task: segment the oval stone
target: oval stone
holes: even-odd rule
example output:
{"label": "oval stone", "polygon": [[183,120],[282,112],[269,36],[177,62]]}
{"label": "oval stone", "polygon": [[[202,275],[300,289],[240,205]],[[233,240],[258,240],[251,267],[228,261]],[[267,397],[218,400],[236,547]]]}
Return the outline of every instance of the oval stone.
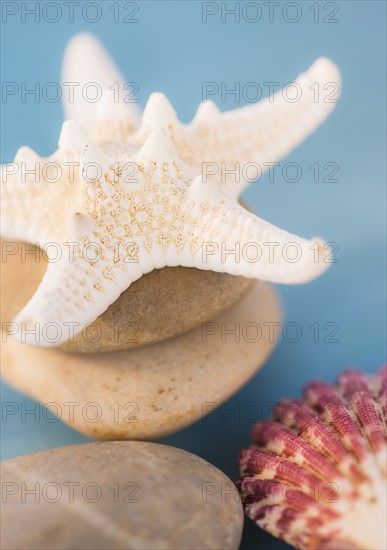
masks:
{"label": "oval stone", "polygon": [[[278,299],[271,286],[261,283],[256,284],[243,299],[216,318],[187,333],[158,343],[132,350],[90,354],[72,353],[23,344],[5,332],[2,337],[2,375],[15,388],[48,406],[55,416],[90,437],[108,439],[150,439],[159,438],[179,430],[200,419],[237,391],[256,373],[275,345],[268,323],[279,323],[282,317]],[[3,308],[2,325],[5,331],[10,318],[9,311]]]}
{"label": "oval stone", "polygon": [[[70,340],[60,347],[66,351],[89,352],[93,353],[136,348],[184,333],[206,321],[208,321],[238,301],[256,281],[217,272],[180,267],[166,267],[149,273],[133,283],[105,312],[72,338],[69,330]],[[42,251],[29,244],[2,240],[2,285],[8,290],[4,293],[5,306],[11,318],[19,312],[38,287],[47,268],[47,263]]]}
{"label": "oval stone", "polygon": [[240,541],[243,523],[243,512],[235,486],[222,472],[202,459],[188,452],[164,445],[140,442],[119,442],[115,441],[76,445],[51,450],[7,460],[1,464],[3,490],[1,547],[8,550],[31,549],[49,550],[112,549],[154,550],[185,549],[238,549]]}

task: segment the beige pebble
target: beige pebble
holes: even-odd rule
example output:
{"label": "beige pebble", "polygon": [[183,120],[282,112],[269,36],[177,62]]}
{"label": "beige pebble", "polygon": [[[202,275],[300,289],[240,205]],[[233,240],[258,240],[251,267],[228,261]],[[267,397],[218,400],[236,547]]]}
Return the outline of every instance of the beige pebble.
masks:
{"label": "beige pebble", "polygon": [[[217,315],[239,300],[256,281],[211,271],[179,267],[156,269],[136,281],[100,316],[92,323],[83,327],[82,331],[61,347],[67,351],[96,352],[132,349],[186,332]],[[2,253],[2,301],[12,317],[18,313],[36,290],[47,268],[47,263],[42,252],[31,245],[18,242],[13,243],[2,240]]]}
{"label": "beige pebble", "polygon": [[[2,375],[13,387],[49,406],[55,415],[81,432],[94,438],[117,439],[153,439],[178,431],[203,417],[242,387],[262,365],[274,346],[270,331],[264,323],[281,322],[280,305],[271,286],[256,282],[254,288],[235,305],[214,320],[180,336],[134,350],[92,354],[68,353],[56,348],[48,349],[21,343],[3,333],[2,360]],[[3,321],[10,320],[9,311],[3,311]]]}
{"label": "beige pebble", "polygon": [[[55,449],[11,459],[2,463],[2,486],[3,490],[1,548],[5,550],[62,550],[105,549],[161,550],[238,549],[240,541],[243,523],[243,512],[235,486],[221,471],[197,456],[179,449],[154,443],[116,441],[85,444]],[[35,489],[35,495],[26,493],[26,489]]]}

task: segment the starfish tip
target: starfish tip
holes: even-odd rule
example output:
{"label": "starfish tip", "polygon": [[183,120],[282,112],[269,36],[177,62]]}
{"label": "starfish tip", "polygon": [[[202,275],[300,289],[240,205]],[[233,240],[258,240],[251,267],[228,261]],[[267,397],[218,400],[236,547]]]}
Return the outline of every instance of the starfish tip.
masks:
{"label": "starfish tip", "polygon": [[195,115],[193,122],[196,125],[206,124],[207,125],[212,124],[218,122],[221,118],[221,112],[214,102],[212,100],[208,100],[200,103]]}
{"label": "starfish tip", "polygon": [[89,134],[85,129],[78,121],[74,120],[67,120],[63,123],[62,127],[58,142],[58,147],[61,149],[71,151],[78,151],[82,149],[85,145],[91,142],[91,138]]}
{"label": "starfish tip", "polygon": [[178,157],[174,145],[163,127],[158,126],[153,129],[139,152],[138,157],[148,161],[161,162],[170,162],[177,161]]}
{"label": "starfish tip", "polygon": [[152,94],[149,98],[143,114],[142,122],[144,126],[153,127],[159,126],[167,128],[171,125],[176,124],[178,119],[175,111],[168,99],[163,93],[157,92]]}

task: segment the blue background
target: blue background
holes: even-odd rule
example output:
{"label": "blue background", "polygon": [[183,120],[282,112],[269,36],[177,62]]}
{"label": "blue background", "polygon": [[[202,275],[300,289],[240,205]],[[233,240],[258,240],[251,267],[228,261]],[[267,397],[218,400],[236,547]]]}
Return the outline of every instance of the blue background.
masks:
{"label": "blue background", "polygon": [[[381,1],[338,1],[337,24],[322,21],[333,9],[320,1],[320,23],[313,22],[312,1],[297,2],[303,13],[299,22],[289,23],[282,14],[283,1],[271,23],[264,5],[261,20],[255,23],[237,22],[230,16],[222,24],[219,13],[202,23],[202,2],[139,2],[138,24],[113,23],[112,1],[99,2],[103,16],[98,23],[87,23],[77,10],[73,24],[65,15],[56,23],[36,22],[30,15],[24,23],[18,13],[2,25],[2,80],[27,83],[59,81],[62,53],[67,41],[74,33],[85,30],[95,33],[115,58],[126,78],[139,84],[138,98],[143,108],[151,91],[165,92],[183,121],[190,121],[201,98],[202,81],[234,83],[278,81],[285,85],[321,55],[329,56],[342,69],[342,97],[334,113],[321,128],[287,159],[300,163],[304,173],[298,183],[289,183],[279,176],[270,184],[267,175],[248,189],[244,196],[262,217],[291,231],[309,237],[320,235],[339,244],[338,262],[321,278],[308,285],[279,288],[287,321],[299,323],[303,335],[297,343],[282,340],[263,368],[250,383],[223,407],[223,412],[240,406],[243,414],[223,416],[217,412],[193,426],[162,441],[192,451],[216,465],[234,479],[237,475],[236,452],[248,444],[252,424],[243,412],[243,404],[275,402],[285,396],[299,396],[303,384],[316,376],[333,381],[343,367],[355,365],[371,373],[385,360],[386,319],[385,314],[385,107],[385,3]],[[44,156],[55,149],[63,116],[60,103],[29,100],[23,104],[19,95],[2,102],[2,162],[11,161],[18,147],[27,144]],[[35,422],[31,417],[23,424],[17,416],[1,423],[3,458],[87,440],[62,423]],[[247,522],[242,548],[280,549],[288,547]],[[309,165],[331,161],[339,165],[338,183],[314,183]],[[339,330],[336,343],[322,342],[329,332],[322,327],[327,322],[337,323]],[[3,401],[25,402],[26,398],[3,384]],[[315,343],[309,326],[316,322],[320,324],[320,341]],[[222,110],[239,106],[232,100],[222,105],[219,94],[213,98]]]}

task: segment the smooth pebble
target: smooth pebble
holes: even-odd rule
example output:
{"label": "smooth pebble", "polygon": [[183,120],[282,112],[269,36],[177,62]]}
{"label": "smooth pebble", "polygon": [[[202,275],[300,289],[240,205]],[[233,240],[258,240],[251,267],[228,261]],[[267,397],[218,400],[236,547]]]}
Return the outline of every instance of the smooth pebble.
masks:
{"label": "smooth pebble", "polygon": [[7,460],[1,464],[3,489],[1,547],[5,550],[79,550],[83,549],[104,550],[108,549],[159,550],[238,549],[240,541],[243,523],[243,511],[235,486],[222,472],[202,459],[188,452],[164,445],[140,442],[115,441],[84,444],[54,449]]}

